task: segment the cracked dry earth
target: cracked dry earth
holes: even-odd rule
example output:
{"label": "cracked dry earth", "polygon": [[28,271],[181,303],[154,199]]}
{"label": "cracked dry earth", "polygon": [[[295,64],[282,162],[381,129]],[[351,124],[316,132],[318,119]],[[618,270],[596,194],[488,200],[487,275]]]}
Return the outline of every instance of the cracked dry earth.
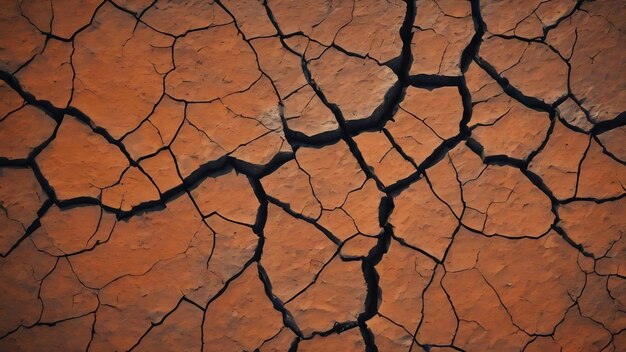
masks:
{"label": "cracked dry earth", "polygon": [[220,0],[2,0],[0,18],[0,351],[626,351],[626,152],[625,1],[519,0],[420,0],[414,1]]}

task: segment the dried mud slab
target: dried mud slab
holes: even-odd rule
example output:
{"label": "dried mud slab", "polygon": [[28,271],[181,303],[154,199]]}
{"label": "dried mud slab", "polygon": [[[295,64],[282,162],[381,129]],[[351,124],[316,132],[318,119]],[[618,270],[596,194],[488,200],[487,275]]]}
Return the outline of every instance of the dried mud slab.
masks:
{"label": "dried mud slab", "polygon": [[549,46],[543,43],[527,42],[515,39],[504,39],[500,37],[487,37],[481,45],[480,57],[491,65],[498,74],[507,79],[513,87],[519,90],[523,95],[535,98],[548,104],[552,104],[565,97],[568,93],[568,65],[559,55],[551,50]]}
{"label": "dried mud slab", "polygon": [[527,0],[410,0],[406,1],[214,0],[5,0],[0,6],[0,204],[0,351],[434,351],[583,351],[616,352],[626,350],[626,83],[623,52],[626,6],[623,1]]}
{"label": "dried mud slab", "polygon": [[163,93],[163,77],[173,67],[171,50],[173,39],[155,31],[128,14],[107,3],[100,8],[93,19],[93,24],[76,36],[72,62],[75,72],[72,105],[90,117],[96,125],[103,127],[117,140],[139,125],[142,120],[147,117]]}
{"label": "dried mud slab", "polygon": [[[253,264],[245,270],[243,274],[234,281],[221,296],[214,301],[205,312],[205,318],[203,326],[203,344],[209,350],[220,351],[224,349],[231,350],[251,350],[257,346],[261,345],[263,341],[272,337],[282,324],[281,314],[273,308],[272,303],[266,295],[257,270],[257,265]],[[263,320],[263,324],[258,325],[258,320]]]}
{"label": "dried mud slab", "polygon": [[[256,65],[254,53],[249,45],[238,35],[236,27],[231,24],[193,32],[176,41],[173,50],[173,57],[175,68],[167,77],[165,81],[166,92],[175,98],[191,101],[210,101],[240,91],[244,90],[257,80],[260,74]],[[219,57],[232,57],[237,60],[224,60]],[[198,73],[202,79],[197,80]]]}
{"label": "dried mud slab", "polygon": [[375,115],[376,109],[383,104],[389,91],[398,79],[391,69],[385,66],[381,66],[371,59],[362,59],[346,55],[337,49],[329,48],[318,58],[311,61],[310,66],[311,77],[331,104],[335,104],[342,112],[344,119],[348,121],[362,120]]}
{"label": "dried mud slab", "polygon": [[365,180],[365,175],[354,155],[351,152],[348,145],[342,141],[340,141],[334,144],[320,148],[312,148],[304,147],[299,149],[296,153],[295,157],[302,169],[309,175],[312,190],[321,203],[322,207],[331,210],[342,205],[350,192],[359,188]]}
{"label": "dried mud slab", "polygon": [[30,60],[44,48],[45,44],[45,35],[38,30],[29,20],[27,16],[23,16],[20,1],[6,1],[2,3],[0,25],[3,35],[4,40],[0,47],[2,54],[0,54],[0,68],[6,72],[13,73]]}
{"label": "dried mud slab", "polygon": [[268,2],[268,8],[271,12],[276,23],[284,34],[290,34],[300,32],[313,41],[325,46],[335,45],[348,52],[361,56],[366,56],[382,63],[389,61],[399,56],[403,45],[399,32],[405,17],[407,5],[401,1],[390,1],[384,2],[370,1],[356,2],[344,1],[330,2],[322,4],[312,1],[279,0]]}
{"label": "dried mud slab", "polygon": [[47,197],[31,170],[26,168],[0,168],[0,217],[1,225],[0,237],[1,243],[0,250],[4,256],[18,244],[20,239],[24,236],[32,225],[38,218],[38,214],[47,198]]}
{"label": "dried mud slab", "polygon": [[[459,224],[458,220],[450,208],[435,195],[424,178],[410,186],[394,199],[395,208],[389,220],[394,227],[394,234],[410,245],[421,249],[439,259],[443,257]],[[420,199],[419,203],[415,203],[414,199]],[[421,214],[417,218],[415,214]]]}
{"label": "dried mud slab", "polygon": [[30,156],[46,142],[51,138],[56,126],[55,121],[48,116],[42,111],[30,105],[26,105],[8,114],[0,123],[0,137],[4,142],[0,147],[0,157],[8,159],[26,159]]}
{"label": "dried mud slab", "polygon": [[317,332],[324,332],[332,330],[338,324],[354,324],[364,310],[367,288],[361,267],[361,263],[357,261],[344,262],[339,257],[335,257],[322,270],[314,283],[306,290],[285,304],[285,308],[293,314],[293,318],[300,328],[303,335],[308,337]]}
{"label": "dried mud slab", "polygon": [[416,1],[416,16],[413,25],[414,31],[411,43],[411,51],[413,59],[409,73],[411,75],[428,75],[457,76],[461,75],[461,61],[462,53],[469,44],[474,34],[474,27],[470,2],[425,0]]}
{"label": "dried mud slab", "polygon": [[608,121],[615,118],[625,110],[623,77],[612,73],[613,68],[620,60],[620,43],[623,39],[624,22],[615,19],[626,13],[626,6],[618,1],[606,1],[608,2],[581,4],[580,11],[576,11],[562,22],[563,26],[559,26],[547,34],[546,42],[553,46],[563,56],[567,58],[571,67],[570,71],[570,88],[571,94],[586,113],[592,122]]}
{"label": "dried mud slab", "polygon": [[117,146],[108,142],[104,137],[96,133],[86,124],[71,116],[66,116],[60,126],[53,141],[37,156],[36,161],[43,175],[47,178],[50,185],[59,199],[69,199],[81,197],[98,197],[102,189],[117,183],[129,164],[128,160]]}
{"label": "dried mud slab", "polygon": [[[272,291],[274,295],[283,301],[288,301],[312,283],[325,266],[335,254],[337,247],[324,234],[313,225],[293,217],[283,211],[275,205],[270,205],[268,211],[268,219],[264,231],[265,237],[264,254],[260,262],[265,270],[272,286]],[[291,238],[297,238],[297,244],[293,244]]]}

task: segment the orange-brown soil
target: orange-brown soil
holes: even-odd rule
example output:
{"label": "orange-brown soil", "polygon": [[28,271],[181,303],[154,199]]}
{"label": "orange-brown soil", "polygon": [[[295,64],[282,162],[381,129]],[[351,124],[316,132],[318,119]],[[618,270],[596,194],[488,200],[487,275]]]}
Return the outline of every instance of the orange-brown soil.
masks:
{"label": "orange-brown soil", "polygon": [[2,0],[0,6],[0,351],[437,351],[588,351],[626,352],[626,4],[625,0],[263,0]]}

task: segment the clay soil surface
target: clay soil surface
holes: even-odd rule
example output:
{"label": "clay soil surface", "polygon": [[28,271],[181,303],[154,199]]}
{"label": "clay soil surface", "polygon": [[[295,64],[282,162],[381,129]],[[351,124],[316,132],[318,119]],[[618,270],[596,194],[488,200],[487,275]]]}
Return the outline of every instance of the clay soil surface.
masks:
{"label": "clay soil surface", "polygon": [[626,345],[626,0],[521,0],[1,0],[0,5],[0,351],[434,351],[625,352]]}

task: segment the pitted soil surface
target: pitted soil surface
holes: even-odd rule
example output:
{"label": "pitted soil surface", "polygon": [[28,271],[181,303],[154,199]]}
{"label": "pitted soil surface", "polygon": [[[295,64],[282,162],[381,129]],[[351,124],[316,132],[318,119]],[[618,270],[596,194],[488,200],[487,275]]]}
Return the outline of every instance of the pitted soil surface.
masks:
{"label": "pitted soil surface", "polygon": [[0,8],[0,351],[530,351],[626,351],[626,85],[625,58],[626,2],[622,0],[362,0],[358,1],[278,0],[5,0]]}

